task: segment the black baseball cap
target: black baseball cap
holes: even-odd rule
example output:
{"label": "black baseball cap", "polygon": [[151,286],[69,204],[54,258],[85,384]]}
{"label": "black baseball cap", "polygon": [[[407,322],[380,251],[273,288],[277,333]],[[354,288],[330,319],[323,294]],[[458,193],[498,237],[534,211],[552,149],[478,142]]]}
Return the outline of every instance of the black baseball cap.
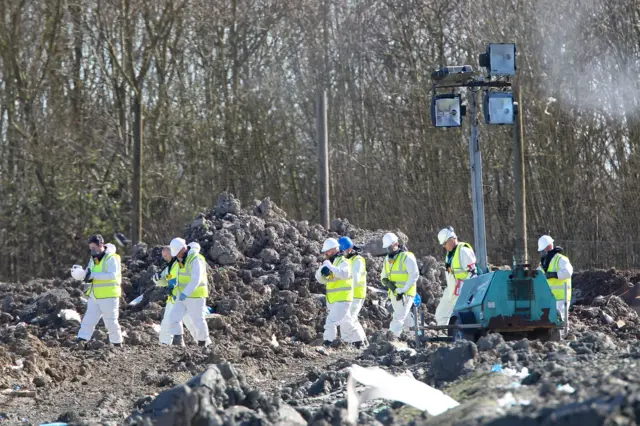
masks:
{"label": "black baseball cap", "polygon": [[101,234],[96,234],[92,236],[91,236],[88,241],[89,244],[94,243],[98,245],[102,245],[104,244],[104,240]]}

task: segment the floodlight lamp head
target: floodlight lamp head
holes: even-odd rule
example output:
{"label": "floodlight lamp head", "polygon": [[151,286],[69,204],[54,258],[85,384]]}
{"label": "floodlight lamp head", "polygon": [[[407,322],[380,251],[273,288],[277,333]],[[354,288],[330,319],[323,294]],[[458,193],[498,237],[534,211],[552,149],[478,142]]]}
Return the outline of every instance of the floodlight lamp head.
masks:
{"label": "floodlight lamp head", "polygon": [[437,95],[432,98],[431,113],[432,124],[436,127],[460,127],[462,124],[462,116],[466,115],[466,106],[462,105],[460,94],[440,94],[442,95]]}
{"label": "floodlight lamp head", "polygon": [[483,100],[483,110],[486,123],[494,125],[511,125],[515,123],[515,109],[513,95],[512,93],[502,92],[487,92]]}
{"label": "floodlight lamp head", "polygon": [[515,76],[516,72],[516,48],[515,43],[492,43],[488,45],[486,53],[479,54],[479,65],[482,67],[487,69],[489,76]]}

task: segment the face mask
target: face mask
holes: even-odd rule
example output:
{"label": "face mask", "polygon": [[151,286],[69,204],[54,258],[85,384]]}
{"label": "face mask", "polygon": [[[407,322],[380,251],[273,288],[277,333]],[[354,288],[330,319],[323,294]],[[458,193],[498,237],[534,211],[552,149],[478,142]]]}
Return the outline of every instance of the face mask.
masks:
{"label": "face mask", "polygon": [[333,262],[338,255],[340,253],[336,253],[332,255],[329,255],[325,253],[325,259],[331,261],[329,262]]}
{"label": "face mask", "polygon": [[96,250],[91,250],[91,253],[92,257],[98,257],[101,253],[100,251]]}

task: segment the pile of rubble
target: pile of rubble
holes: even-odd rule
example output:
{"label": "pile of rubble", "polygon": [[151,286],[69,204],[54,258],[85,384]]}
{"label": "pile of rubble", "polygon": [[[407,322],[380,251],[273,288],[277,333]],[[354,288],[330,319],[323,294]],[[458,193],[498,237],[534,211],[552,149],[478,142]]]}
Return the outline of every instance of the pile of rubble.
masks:
{"label": "pile of rubble", "polygon": [[138,402],[138,409],[126,420],[125,425],[184,425],[197,424],[218,425],[253,424],[290,426],[307,425],[306,421],[295,409],[276,398],[269,398],[262,391],[250,388],[247,384],[244,376],[228,363],[209,366],[203,373],[197,375],[185,383],[163,392],[153,399],[145,398]]}
{"label": "pile of rubble", "polygon": [[[378,286],[383,261],[382,236],[386,231],[371,232],[358,229],[345,220],[335,219],[328,231],[319,225],[311,225],[306,221],[289,220],[284,212],[268,199],[242,210],[239,201],[227,192],[221,194],[215,207],[206,214],[202,214],[186,227],[184,236],[187,242],[197,242],[210,267],[212,287],[208,303],[214,312],[225,317],[213,323],[213,330],[221,329],[238,337],[248,333],[265,337],[290,338],[306,343],[314,341],[322,333],[325,316],[324,286],[316,282],[314,275],[322,260],[320,252],[323,241],[329,237],[349,236],[362,248],[367,264],[369,285]],[[163,263],[159,246],[151,249],[142,244],[136,248],[125,273],[129,284],[125,288],[128,301],[143,293],[145,299],[134,309],[142,312],[144,316],[158,317],[163,296],[161,290],[154,289],[151,278]],[[431,256],[419,260],[421,272],[418,286],[423,302],[433,313],[442,293],[441,284],[444,280],[444,265]],[[389,313],[378,304],[379,296],[369,291],[370,296],[362,310],[361,317],[365,329],[374,330],[387,326]],[[407,243],[407,236],[396,230],[401,240]]]}
{"label": "pile of rubble", "polygon": [[637,284],[640,280],[640,273],[637,271],[617,271],[613,269],[607,270],[596,270],[576,272],[572,278],[574,286],[572,301],[573,304],[584,305],[591,305],[595,298],[602,296],[606,297],[615,295],[621,297],[627,304],[631,305],[638,292]]}

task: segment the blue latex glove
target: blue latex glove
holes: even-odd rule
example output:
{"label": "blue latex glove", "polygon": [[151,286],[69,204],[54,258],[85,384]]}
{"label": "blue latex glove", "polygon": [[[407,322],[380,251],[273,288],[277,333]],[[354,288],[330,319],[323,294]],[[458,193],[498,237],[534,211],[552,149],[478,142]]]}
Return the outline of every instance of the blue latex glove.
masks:
{"label": "blue latex glove", "polygon": [[187,298],[186,294],[182,293],[180,293],[179,297],[179,301],[182,302]]}
{"label": "blue latex glove", "polygon": [[331,271],[330,270],[327,266],[325,266],[321,269],[320,273],[321,271],[322,276],[326,276],[325,277],[329,276]]}
{"label": "blue latex glove", "polygon": [[177,282],[177,279],[175,278],[168,280],[168,287],[169,291],[172,291],[174,288]]}

